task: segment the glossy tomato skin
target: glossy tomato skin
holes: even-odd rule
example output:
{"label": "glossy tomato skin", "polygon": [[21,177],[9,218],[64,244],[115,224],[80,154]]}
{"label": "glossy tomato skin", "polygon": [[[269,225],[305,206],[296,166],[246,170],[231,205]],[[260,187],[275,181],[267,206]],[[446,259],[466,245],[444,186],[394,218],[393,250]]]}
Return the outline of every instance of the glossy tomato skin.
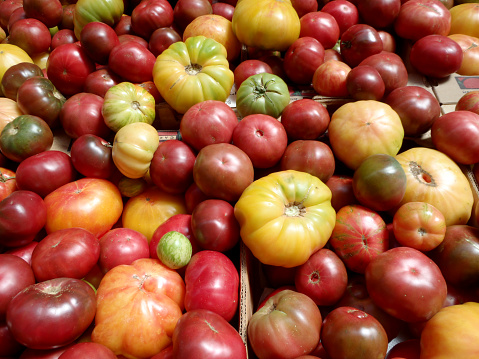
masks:
{"label": "glossy tomato skin", "polygon": [[369,358],[383,358],[387,355],[388,341],[387,335],[383,327],[377,319],[370,315],[356,308],[350,307],[338,307],[330,312],[324,319],[321,331],[321,340],[324,347],[331,359],[350,358],[366,359]]}
{"label": "glossy tomato skin", "polygon": [[102,22],[91,22],[86,24],[81,31],[79,40],[83,49],[84,49],[86,53],[95,63],[103,65],[108,64],[108,61],[111,50],[116,46],[120,44],[120,42],[117,35],[112,27]]}
{"label": "glossy tomato skin", "polygon": [[[287,289],[279,291],[265,302],[264,306],[253,313],[247,328],[249,342],[253,350],[257,356],[265,359],[282,358],[292,358],[309,353],[315,349],[319,342],[320,334],[322,323],[322,317],[318,307],[311,298],[304,294],[291,290]],[[290,345],[284,346],[286,342]]]}
{"label": "glossy tomato skin", "polygon": [[159,55],[172,44],[178,41],[182,41],[182,38],[176,30],[170,27],[162,27],[164,28],[159,28],[153,31],[149,39],[148,43],[148,47],[155,57]]}
{"label": "glossy tomato skin", "polygon": [[333,174],[325,183],[331,191],[332,193],[331,203],[336,212],[346,205],[359,204],[354,194],[352,183],[353,179],[352,176],[346,175]]}
{"label": "glossy tomato skin", "polygon": [[355,272],[363,274],[371,261],[376,257],[387,250],[389,246],[389,234],[385,222],[377,212],[361,205],[348,205],[338,210],[336,218],[336,224],[334,228],[330,239],[330,243],[333,249],[344,262],[347,268]]}
{"label": "glossy tomato skin", "polygon": [[357,24],[359,21],[359,13],[356,5],[352,2],[345,0],[339,0],[337,1],[331,1],[325,4],[321,9],[321,11],[326,12],[332,15],[336,20],[340,29],[340,36],[351,26]]}
{"label": "glossy tomato skin", "polygon": [[288,104],[283,110],[281,116],[281,122],[286,130],[289,141],[300,140],[315,140],[326,132],[328,126],[330,121],[330,116],[325,106],[322,104],[311,99],[301,99]]}
{"label": "glossy tomato skin", "polygon": [[348,97],[349,95],[347,87],[346,80],[351,68],[348,64],[343,61],[335,60],[334,59],[325,62],[318,67],[313,75],[312,84],[315,91],[320,95],[334,97]]}
{"label": "glossy tomato skin", "polygon": [[384,97],[385,87],[384,81],[378,71],[371,66],[367,65],[357,66],[351,70],[346,79],[346,84],[349,93],[355,100],[377,100],[379,101]]}
{"label": "glossy tomato skin", "polygon": [[121,76],[126,80],[136,83],[153,80],[152,73],[156,58],[147,47],[143,46],[136,42],[132,41],[121,43],[112,49],[109,56],[108,65],[114,72]]}
{"label": "glossy tomato skin", "polygon": [[26,62],[22,62],[8,68],[2,78],[1,82],[0,87],[4,96],[13,100],[17,102],[17,93],[20,86],[28,79],[32,77],[37,76],[43,77],[43,73],[40,67],[33,63]]}
{"label": "glossy tomato skin", "polygon": [[39,76],[26,79],[18,89],[17,94],[17,103],[20,109],[26,114],[38,116],[48,123],[49,126],[53,128],[59,125],[59,117],[61,109],[66,100],[65,98],[48,78]]}
{"label": "glossy tomato skin", "polygon": [[366,284],[369,293],[374,302],[389,314],[408,323],[428,320],[441,309],[446,298],[447,294],[446,282],[438,266],[422,252],[410,247],[397,247],[388,250],[372,259],[365,272]]}
{"label": "glossy tomato skin", "polygon": [[363,22],[377,29],[388,28],[393,25],[394,21],[399,13],[402,4],[402,0],[387,0],[375,2],[371,2],[366,0],[358,0],[357,3],[358,12],[361,17]]}
{"label": "glossy tomato skin", "polygon": [[51,349],[61,347],[71,343],[79,337],[88,327],[92,322],[95,316],[96,304],[95,292],[91,286],[82,280],[70,278],[58,278],[34,284],[24,289],[10,302],[7,312],[7,324],[16,339],[25,346],[34,349]]}
{"label": "glossy tomato skin", "polygon": [[173,357],[178,359],[199,358],[226,359],[246,359],[246,348],[241,338],[236,330],[221,316],[211,311],[204,309],[196,309],[187,312],[179,319],[177,324],[173,333]]}
{"label": "glossy tomato skin", "polygon": [[119,84],[122,80],[121,76],[116,74],[108,67],[103,67],[96,70],[89,74],[85,80],[84,87],[84,92],[95,94],[103,98],[110,87]]}
{"label": "glossy tomato skin", "polygon": [[73,165],[71,157],[64,152],[55,150],[49,150],[34,155],[22,161],[18,166],[16,172],[16,177],[17,185],[19,189],[32,191],[44,198],[44,197],[57,188],[75,180],[77,176],[77,172]]}
{"label": "glossy tomato skin", "polygon": [[46,196],[44,200],[47,207],[47,219],[45,227],[48,234],[60,229],[75,227],[81,227],[90,231],[96,236],[100,236],[110,229],[117,222],[121,215],[123,208],[123,204],[121,195],[117,187],[110,181],[103,179],[85,177],[66,184],[56,189]]}
{"label": "glossy tomato skin", "polygon": [[112,158],[112,145],[107,141],[93,134],[83,134],[74,141],[71,147],[71,161],[76,170],[84,176],[88,177],[108,179],[113,173],[116,168]]}
{"label": "glossy tomato skin", "polygon": [[186,268],[185,277],[186,292],[185,297],[185,307],[186,311],[198,309],[204,309],[212,311],[223,317],[226,321],[230,321],[237,312],[239,303],[239,274],[233,262],[224,254],[220,252],[212,250],[202,250],[193,255]]}
{"label": "glossy tomato skin", "polygon": [[196,151],[184,142],[176,139],[165,141],[160,143],[152,158],[149,170],[151,181],[160,188],[165,191],[171,193],[184,193],[193,182],[193,168],[196,157]]}
{"label": "glossy tomato skin", "polygon": [[87,76],[96,69],[95,64],[81,47],[76,44],[63,44],[54,49],[49,55],[46,68],[47,76],[58,90],[65,96],[70,96],[83,91],[83,87]]}
{"label": "glossy tomato skin", "polygon": [[286,74],[291,81],[298,84],[304,84],[308,85],[311,84],[314,73],[317,67],[319,67],[324,61],[324,46],[316,38],[309,36],[303,36],[299,38],[289,47],[284,56],[283,66]]}
{"label": "glossy tomato skin", "polygon": [[5,168],[0,167],[0,201],[7,197],[9,195],[14,191],[18,188],[17,187],[16,172],[12,171],[11,169]]}
{"label": "glossy tomato skin", "polygon": [[78,41],[75,36],[73,30],[64,28],[65,29],[61,29],[54,34],[56,35],[53,35],[51,43],[50,50],[52,50],[62,44],[69,43],[74,43]]}
{"label": "glossy tomato skin", "polygon": [[451,34],[447,36],[457,42],[463,51],[463,59],[460,68],[456,72],[461,75],[470,76],[479,75],[479,70],[477,70],[476,64],[479,58],[479,51],[477,47],[479,39],[476,35],[476,37],[464,34]]}
{"label": "glossy tomato skin", "polygon": [[33,271],[29,264],[21,258],[12,254],[1,253],[0,256],[0,303],[0,321],[4,321],[6,317],[7,307],[12,298],[20,291],[36,282]]}
{"label": "glossy tomato skin", "polygon": [[34,56],[38,54],[49,50],[51,43],[51,35],[47,26],[39,20],[32,18],[21,18],[14,22],[9,28],[9,43],[18,46],[27,52],[30,56]]}
{"label": "glossy tomato skin", "polygon": [[31,191],[23,190],[17,190],[0,202],[0,244],[9,247],[18,247],[30,243],[45,225],[47,216],[46,206],[42,198],[37,194]]}
{"label": "glossy tomato skin", "polygon": [[90,356],[99,359],[116,359],[117,357],[112,350],[105,346],[101,344],[92,342],[80,342],[75,344],[60,355],[59,359],[80,359],[86,356]]}
{"label": "glossy tomato skin", "polygon": [[271,66],[265,62],[257,59],[248,59],[243,61],[235,67],[234,72],[234,82],[237,89],[238,89],[242,82],[250,76],[257,74],[266,72],[269,73],[273,73]]}
{"label": "glossy tomato skin", "polygon": [[5,321],[0,321],[0,354],[2,357],[11,359],[20,357],[20,356],[26,348],[21,344],[16,341],[9,329]]}
{"label": "glossy tomato skin", "polygon": [[300,19],[301,28],[300,31],[300,38],[307,37],[312,37],[320,42],[324,49],[328,49],[334,47],[340,36],[340,29],[335,17],[326,12],[320,11],[315,11],[304,15]]}
{"label": "glossy tomato skin", "polygon": [[221,252],[225,252],[231,249],[238,243],[240,238],[239,225],[234,215],[234,208],[230,203],[223,200],[215,199],[208,199],[198,204],[193,211],[191,217],[191,227],[199,245],[204,249],[215,250]]}
{"label": "glossy tomato skin", "polygon": [[358,65],[361,61],[370,56],[379,53],[383,50],[383,46],[382,41],[376,29],[369,25],[365,24],[355,24],[345,31],[341,37],[340,47],[342,56],[344,60],[349,66],[354,67]]}
{"label": "glossy tomato skin", "polygon": [[23,6],[26,16],[30,18],[34,18],[39,20],[43,23],[49,28],[57,26],[61,21],[63,15],[63,11],[61,2],[57,0],[53,1],[45,0],[23,0]]}
{"label": "glossy tomato skin", "polygon": [[[100,253],[100,245],[97,237],[90,232],[82,228],[66,228],[49,234],[43,238],[35,248],[32,254],[32,268],[38,282],[45,281],[51,279],[63,277],[81,279],[87,275],[99,259]],[[71,263],[75,263],[74,267]]]}

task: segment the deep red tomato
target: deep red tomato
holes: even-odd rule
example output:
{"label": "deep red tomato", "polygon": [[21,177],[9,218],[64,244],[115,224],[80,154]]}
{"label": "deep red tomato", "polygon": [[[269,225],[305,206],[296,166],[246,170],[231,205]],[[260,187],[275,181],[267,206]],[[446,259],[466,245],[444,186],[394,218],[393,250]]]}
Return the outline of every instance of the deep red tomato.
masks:
{"label": "deep red tomato", "polygon": [[31,265],[31,259],[32,253],[34,249],[38,244],[40,242],[34,241],[22,246],[12,248],[4,252],[7,254],[10,254],[15,255],[21,258],[25,261],[30,265]]}
{"label": "deep red tomato", "polygon": [[0,202],[0,244],[7,247],[18,247],[30,243],[45,225],[47,216],[46,206],[42,198],[37,194],[33,192],[24,190],[17,190]]}
{"label": "deep red tomato", "polygon": [[383,0],[379,1],[357,0],[357,8],[363,22],[377,29],[381,29],[388,28],[392,26],[400,10],[402,4],[402,0]]}
{"label": "deep red tomato", "polygon": [[8,359],[19,358],[22,353],[25,349],[25,347],[15,340],[7,325],[5,321],[0,321],[0,354],[3,358]]}
{"label": "deep red tomato", "polygon": [[78,41],[75,36],[74,31],[70,29],[62,29],[54,34],[51,41],[51,45],[50,49],[52,50],[59,46],[63,44],[70,43],[74,43]]}
{"label": "deep red tomato", "polygon": [[347,205],[338,211],[336,217],[336,224],[334,228],[329,242],[334,250],[345,263],[346,267],[355,272],[363,274],[371,260],[384,252],[389,248],[389,234],[385,222],[377,212],[361,205]]}
{"label": "deep red tomato", "polygon": [[240,236],[240,230],[239,225],[234,215],[234,208],[230,203],[223,200],[215,199],[208,199],[198,204],[192,213],[191,218],[191,226],[194,236],[202,249],[215,250],[221,252],[225,252],[233,248],[239,242]]}
{"label": "deep red tomato", "polygon": [[148,0],[144,1],[141,1],[133,10],[131,14],[131,24],[133,32],[148,40],[153,32],[157,29],[170,27],[173,23],[173,9],[171,4],[165,0]]}
{"label": "deep red tomato", "polygon": [[439,267],[427,256],[414,248],[406,247],[398,247],[387,250],[372,259],[365,272],[367,291],[375,303],[389,314],[406,322],[418,322],[428,320],[442,308],[447,295],[447,285]]}
{"label": "deep red tomato", "polygon": [[261,73],[273,73],[271,66],[267,63],[263,61],[256,59],[248,59],[243,61],[235,67],[234,72],[234,82],[237,90],[242,82],[250,76],[255,75]]}
{"label": "deep red tomato", "polygon": [[326,12],[320,11],[316,11],[314,12],[310,12],[301,17],[300,20],[301,27],[299,37],[313,37],[321,43],[324,49],[333,48],[340,37],[340,29],[335,17]]}
{"label": "deep red tomato", "polygon": [[104,67],[96,70],[89,74],[86,79],[84,85],[84,92],[95,94],[103,98],[108,89],[113,86],[118,84],[124,80],[121,77],[113,72],[109,67]]}
{"label": "deep red tomato", "polygon": [[193,168],[196,157],[196,152],[189,145],[182,141],[178,140],[169,140],[160,143],[152,158],[149,170],[149,174],[152,182],[164,191],[177,194],[184,193],[193,182]]}
{"label": "deep red tomato", "polygon": [[73,44],[63,44],[54,49],[50,54],[47,61],[46,69],[48,77],[59,91],[66,96],[70,96],[83,91],[83,87],[87,76],[96,69],[95,64],[88,56],[83,48],[75,43]]}
{"label": "deep red tomato", "polygon": [[10,67],[6,70],[2,78],[0,87],[4,96],[17,102],[17,93],[20,86],[28,79],[35,76],[39,76],[43,77],[43,73],[41,68],[37,65],[33,63],[25,62],[21,62]]}
{"label": "deep red tomato", "polygon": [[112,156],[112,144],[98,136],[91,134],[83,134],[74,141],[70,151],[72,164],[79,173],[86,177],[109,179],[116,169]]}
{"label": "deep red tomato", "polygon": [[8,32],[8,23],[12,12],[19,8],[23,8],[23,0],[7,0],[0,3],[0,25],[4,31]]}
{"label": "deep red tomato", "polygon": [[359,21],[359,13],[356,5],[352,2],[345,0],[328,1],[321,9],[321,11],[326,12],[332,15],[336,20],[340,29],[340,36],[351,26],[357,24]]}
{"label": "deep red tomato", "polygon": [[341,55],[345,62],[351,67],[355,67],[363,60],[372,55],[379,53],[383,50],[383,46],[382,41],[376,29],[369,25],[362,23],[353,25],[346,30],[341,37],[340,42],[340,49]]}
{"label": "deep red tomato", "polygon": [[102,22],[95,21],[88,23],[82,28],[79,40],[83,49],[84,49],[86,53],[95,63],[104,65],[108,64],[108,61],[111,50],[120,43],[118,36],[112,27]]}
{"label": "deep red tomato", "polygon": [[191,214],[196,206],[198,204],[202,201],[210,198],[212,197],[208,196],[201,191],[195,182],[193,182],[189,187],[185,193],[185,199],[187,210],[188,213]]}
{"label": "deep red tomato", "polygon": [[290,45],[284,56],[283,66],[286,74],[291,81],[297,84],[303,84],[310,85],[315,71],[324,61],[324,47],[316,38],[308,36],[303,36],[294,41],[292,45]]}
{"label": "deep red tomato", "polygon": [[199,16],[213,13],[212,12],[212,6],[210,0],[178,0],[174,8],[174,26],[175,24],[182,33],[189,23],[193,20]]}
{"label": "deep red tomato", "polygon": [[246,348],[242,339],[237,330],[222,317],[212,311],[201,309],[197,309],[186,312],[178,321],[173,332],[173,357],[177,359],[203,358],[220,359],[247,359]]}
{"label": "deep red tomato", "polygon": [[153,77],[152,73],[156,58],[148,48],[148,42],[146,42],[146,46],[142,45],[135,41],[126,41],[116,46],[111,50],[108,62],[108,65],[111,70],[128,81],[135,83],[139,83],[147,81],[152,81]]}
{"label": "deep red tomato", "polygon": [[304,98],[293,102],[292,102],[283,109],[281,116],[281,121],[288,135],[288,139],[292,141],[297,140],[315,140],[326,132],[328,126],[330,121],[330,116],[328,111],[324,105],[312,99]]}
{"label": "deep red tomato", "polygon": [[404,341],[396,343],[388,352],[386,359],[420,359],[420,341],[417,337],[412,339],[408,339]]}
{"label": "deep red tomato", "polygon": [[332,193],[332,197],[331,202],[332,206],[335,210],[337,212],[343,207],[347,205],[359,204],[354,194],[352,183],[353,179],[352,176],[346,175],[333,174],[325,183],[330,189]]}
{"label": "deep red tomato", "polygon": [[91,357],[98,359],[116,359],[117,357],[113,351],[104,345],[102,344],[91,342],[80,342],[75,344],[60,355],[59,359],[80,359],[86,356]]}
{"label": "deep red tomato", "polygon": [[42,22],[33,18],[24,18],[16,21],[9,28],[9,44],[15,45],[23,49],[31,57],[49,50],[52,38],[48,27]]}
{"label": "deep red tomato", "polygon": [[29,264],[21,258],[12,254],[6,254],[4,253],[0,255],[0,322],[5,321],[8,304],[15,295],[25,288],[35,283],[36,281],[33,271]]}
{"label": "deep red tomato", "polygon": [[222,16],[229,20],[230,21],[232,21],[233,13],[235,8],[233,5],[223,2],[212,3],[212,13],[218,15]]}
{"label": "deep red tomato", "polygon": [[74,12],[75,4],[71,3],[70,3],[63,6],[63,14],[62,19],[59,25],[58,24],[59,29],[67,29],[74,30],[74,26],[73,21]]}
{"label": "deep red tomato", "polygon": [[383,358],[386,356],[388,347],[388,337],[383,327],[377,319],[363,311],[352,307],[339,307],[332,310],[324,319],[321,331],[321,341],[323,346],[332,359],[347,358],[352,357],[360,359],[375,358]]}
{"label": "deep red tomato", "polygon": [[45,281],[50,279],[64,277],[81,279],[87,275],[99,259],[100,253],[100,245],[97,237],[90,232],[82,228],[66,228],[49,234],[43,238],[35,248],[32,254],[32,269],[38,282]]}
{"label": "deep red tomato", "polygon": [[66,100],[64,96],[59,91],[49,79],[42,76],[37,76],[26,79],[17,90],[17,104],[23,113],[40,117],[42,119],[52,128],[57,127],[60,123],[59,118],[61,109]]}
{"label": "deep red tomato", "polygon": [[243,150],[251,160],[255,168],[270,168],[279,162],[287,146],[288,138],[286,131],[282,123],[272,116],[261,114],[253,114],[246,116],[235,126],[232,139],[235,146]]}
{"label": "deep red tomato", "polygon": [[73,181],[77,177],[77,173],[74,167],[70,156],[65,152],[54,150],[50,150],[41,152],[22,161],[18,166],[16,172],[16,178],[18,189],[33,191],[42,197],[44,197],[57,188],[68,183]]}
{"label": "deep red tomato", "polygon": [[4,168],[0,167],[0,201],[7,197],[9,195],[14,191],[17,189],[17,185],[16,174],[15,172],[7,168]]}
{"label": "deep red tomato", "polygon": [[239,307],[239,274],[232,260],[224,254],[220,252],[212,250],[202,250],[193,255],[186,268],[185,277],[186,292],[185,295],[185,308],[187,312],[193,310],[204,309],[212,311],[224,318],[226,321],[230,321],[236,313]]}
{"label": "deep red tomato", "polygon": [[155,57],[159,55],[172,44],[179,41],[182,41],[182,38],[176,30],[170,27],[164,27],[155,29],[149,38],[148,47]]}
{"label": "deep red tomato", "polygon": [[354,100],[372,100],[379,101],[384,97],[385,87],[384,81],[378,71],[374,67],[367,65],[363,65],[361,66],[357,66],[352,69],[348,75],[346,81],[346,85],[349,93]]}
{"label": "deep red tomato", "polygon": [[90,325],[95,317],[96,305],[95,293],[92,287],[82,280],[70,278],[58,278],[30,285],[14,297],[7,308],[7,324],[17,341],[31,349],[49,349],[61,347],[71,343],[79,337]]}
{"label": "deep red tomato", "polygon": [[52,28],[58,25],[61,21],[63,16],[63,12],[62,3],[58,0],[23,0],[23,6],[25,13],[28,18],[33,18],[38,20],[45,24],[48,28]]}

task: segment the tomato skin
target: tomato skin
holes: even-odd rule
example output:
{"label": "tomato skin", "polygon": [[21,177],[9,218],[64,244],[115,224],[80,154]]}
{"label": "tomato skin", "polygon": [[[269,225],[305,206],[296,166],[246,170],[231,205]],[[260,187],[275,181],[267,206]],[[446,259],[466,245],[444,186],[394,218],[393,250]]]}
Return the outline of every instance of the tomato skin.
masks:
{"label": "tomato skin", "polygon": [[111,50],[108,60],[108,66],[111,70],[120,75],[127,81],[138,83],[152,80],[152,72],[156,59],[146,45],[146,47],[134,41],[126,41],[119,44]]}
{"label": "tomato skin", "polygon": [[77,39],[81,39],[81,31],[87,23],[97,21],[105,23],[113,27],[120,21],[125,9],[124,2],[121,0],[78,0],[75,5],[75,10],[73,13],[73,22],[75,35]]}
{"label": "tomato skin", "polygon": [[95,316],[96,304],[95,292],[91,286],[82,280],[70,278],[56,278],[31,285],[19,293],[11,301],[7,310],[7,324],[17,341],[31,349],[52,349],[61,347],[71,343],[79,337],[88,327],[92,322]]}
{"label": "tomato skin", "polygon": [[21,48],[15,45],[11,44],[0,44],[0,82],[3,78],[4,74],[10,67],[19,63],[26,62],[33,63],[32,58]]}
{"label": "tomato skin", "polygon": [[17,189],[17,185],[16,172],[13,171],[9,169],[0,167],[0,201],[7,197],[9,195],[14,191]]}
{"label": "tomato skin", "polygon": [[112,156],[111,144],[98,136],[91,134],[83,134],[74,141],[71,147],[71,161],[75,169],[84,176],[89,177],[108,179],[114,172],[116,168],[113,161]]}
{"label": "tomato skin", "polygon": [[453,6],[450,10],[451,18],[451,26],[449,34],[463,34],[475,37],[479,37],[479,30],[477,26],[477,22],[479,18],[479,8],[476,3],[466,3]]}
{"label": "tomato skin", "polygon": [[461,75],[468,76],[475,76],[479,75],[479,69],[477,69],[477,64],[479,60],[479,38],[473,36],[462,34],[450,34],[448,37],[458,43],[461,48],[463,52],[463,57],[460,68],[456,72]]}
{"label": "tomato skin", "polygon": [[4,96],[17,102],[17,93],[19,88],[24,81],[31,77],[38,76],[43,77],[43,73],[39,66],[33,63],[25,62],[21,62],[21,63],[11,66],[5,73],[2,79],[0,86],[1,91],[3,92]]}

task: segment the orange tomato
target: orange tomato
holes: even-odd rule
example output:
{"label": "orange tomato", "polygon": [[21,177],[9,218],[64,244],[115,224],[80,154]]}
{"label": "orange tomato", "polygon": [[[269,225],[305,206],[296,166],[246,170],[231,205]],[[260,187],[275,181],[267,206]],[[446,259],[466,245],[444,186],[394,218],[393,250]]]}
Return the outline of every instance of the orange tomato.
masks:
{"label": "orange tomato", "polygon": [[0,167],[0,201],[7,197],[9,195],[14,191],[17,189],[16,186],[15,172],[9,169]]}
{"label": "orange tomato", "polygon": [[452,34],[447,36],[456,42],[457,42],[462,49],[463,53],[463,58],[460,69],[456,71],[459,75],[469,76],[475,76],[479,75],[479,38],[463,34]]}

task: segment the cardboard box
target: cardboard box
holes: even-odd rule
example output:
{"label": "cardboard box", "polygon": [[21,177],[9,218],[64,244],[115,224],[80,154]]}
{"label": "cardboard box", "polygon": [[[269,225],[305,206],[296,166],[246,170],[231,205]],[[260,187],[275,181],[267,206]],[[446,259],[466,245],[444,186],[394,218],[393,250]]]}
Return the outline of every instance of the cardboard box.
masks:
{"label": "cardboard box", "polygon": [[441,105],[455,105],[463,95],[471,91],[479,91],[479,76],[462,76],[458,74],[453,74],[443,79],[428,79],[428,81],[431,85],[435,95]]}

